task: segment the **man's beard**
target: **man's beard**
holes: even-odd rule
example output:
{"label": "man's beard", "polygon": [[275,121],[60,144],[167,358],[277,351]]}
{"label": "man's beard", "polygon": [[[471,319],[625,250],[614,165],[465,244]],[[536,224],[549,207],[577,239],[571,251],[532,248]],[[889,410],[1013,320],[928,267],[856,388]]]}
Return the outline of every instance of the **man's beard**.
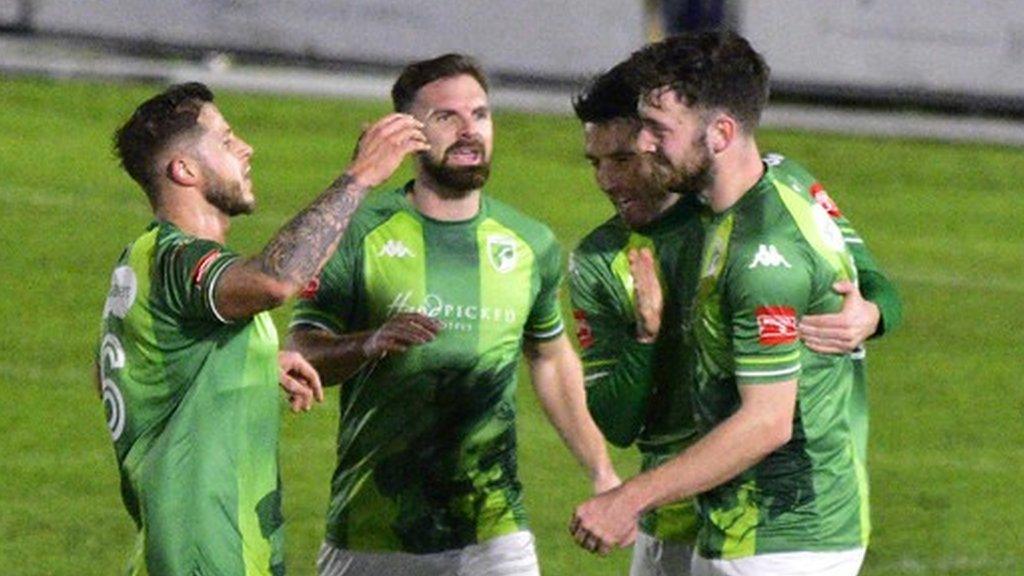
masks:
{"label": "man's beard", "polygon": [[[465,197],[471,192],[482,188],[488,180],[490,172],[490,162],[485,156],[485,150],[483,144],[475,141],[462,141],[454,144],[447,149],[440,161],[436,161],[426,152],[419,154],[419,161],[422,168],[439,186],[438,192],[442,197],[454,199]],[[477,152],[481,159],[481,164],[470,166],[451,166],[447,164],[450,154],[457,149],[469,147]]]}
{"label": "man's beard", "polygon": [[211,172],[206,175],[209,185],[203,194],[208,202],[230,217],[242,214],[251,214],[254,210],[254,202],[245,198],[242,189],[242,181],[228,181]]}
{"label": "man's beard", "polygon": [[654,153],[653,158],[655,165],[653,173],[663,189],[676,194],[701,194],[711,187],[714,182],[716,175],[713,159],[706,145],[706,136],[702,134],[691,144],[697,155],[695,165],[676,168],[671,163],[660,151]]}

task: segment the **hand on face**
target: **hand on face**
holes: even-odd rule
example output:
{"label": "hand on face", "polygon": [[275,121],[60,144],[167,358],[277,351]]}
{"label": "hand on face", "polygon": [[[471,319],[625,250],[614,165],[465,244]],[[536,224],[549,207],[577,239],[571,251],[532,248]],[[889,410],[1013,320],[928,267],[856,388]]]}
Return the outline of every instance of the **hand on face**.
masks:
{"label": "hand on face", "polygon": [[379,120],[363,132],[359,139],[353,161],[347,172],[361,185],[368,188],[380,185],[392,175],[407,155],[430,150],[430,146],[423,132],[423,124],[408,114],[393,113]]}

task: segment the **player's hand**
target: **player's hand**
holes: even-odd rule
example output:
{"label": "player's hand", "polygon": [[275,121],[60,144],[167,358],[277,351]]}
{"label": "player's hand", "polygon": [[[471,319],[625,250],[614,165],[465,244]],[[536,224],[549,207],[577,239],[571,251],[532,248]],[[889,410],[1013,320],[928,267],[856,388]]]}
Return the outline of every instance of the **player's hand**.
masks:
{"label": "player's hand", "polygon": [[632,505],[623,486],[600,494],[578,506],[568,529],[578,545],[589,551],[604,556],[616,547],[626,547],[635,542],[639,512]]}
{"label": "player's hand", "polygon": [[840,281],[833,285],[834,291],[845,296],[842,308],[839,313],[808,316],[803,317],[798,326],[800,336],[810,349],[820,353],[833,354],[843,354],[852,352],[876,332],[880,318],[879,308],[873,303],[863,299],[856,285],[848,281]]}
{"label": "player's hand", "polygon": [[390,318],[367,338],[363,345],[363,353],[368,358],[382,357],[392,352],[403,352],[413,346],[424,344],[433,340],[441,329],[441,321],[419,313],[400,313]]}
{"label": "player's hand", "polygon": [[384,117],[363,131],[357,143],[352,163],[347,171],[359,185],[368,188],[378,186],[389,178],[408,154],[431,149],[422,130],[423,124],[408,114],[394,113]]}
{"label": "player's hand", "polygon": [[659,334],[663,307],[663,296],[660,283],[657,276],[652,251],[647,248],[629,250],[628,257],[630,271],[634,280],[634,285],[637,325],[637,340],[646,343],[653,342]]}
{"label": "player's hand", "polygon": [[292,351],[280,351],[278,357],[280,386],[285,390],[289,397],[289,403],[293,412],[308,411],[312,406],[314,402],[322,402],[324,397],[322,385],[318,372],[305,359],[300,353]]}

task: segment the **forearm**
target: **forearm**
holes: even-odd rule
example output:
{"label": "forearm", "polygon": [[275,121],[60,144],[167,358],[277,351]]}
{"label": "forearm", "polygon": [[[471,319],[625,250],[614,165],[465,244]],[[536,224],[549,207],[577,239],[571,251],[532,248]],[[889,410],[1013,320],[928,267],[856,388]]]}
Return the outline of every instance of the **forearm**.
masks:
{"label": "forearm", "polygon": [[314,202],[281,228],[266,246],[260,255],[249,260],[247,264],[280,282],[288,284],[296,291],[304,287],[317,272],[334,250],[368,189],[357,182],[354,177],[346,173],[334,181]]}
{"label": "forearm", "polygon": [[617,348],[617,353],[614,357],[609,353],[596,355],[607,360],[590,362],[584,359],[586,382],[586,401],[589,412],[607,440],[616,446],[625,447],[633,443],[640,432],[646,415],[652,387],[651,368],[653,345],[632,341],[622,341]]}
{"label": "forearm", "polygon": [[246,318],[278,306],[304,288],[333,253],[367,189],[347,174],[337,179],[309,206],[278,231],[259,255],[247,258],[226,268],[216,287],[215,293],[216,307],[221,316],[228,319]]}
{"label": "forearm", "polygon": [[714,488],[730,480],[759,462],[772,452],[787,442],[792,430],[791,426],[781,426],[779,422],[749,409],[742,408],[678,456],[664,465],[638,476],[622,486],[638,510],[645,511],[669,503],[685,499]]}
{"label": "forearm", "polygon": [[369,360],[364,351],[366,342],[374,332],[369,331],[340,335],[333,334],[325,330],[301,328],[290,332],[285,347],[300,352],[313,367],[318,371],[325,386],[332,386],[342,383],[358,371]]}
{"label": "forearm", "polygon": [[571,353],[559,357],[535,359],[530,363],[532,381],[540,402],[548,418],[577,460],[585,467],[593,481],[599,482],[602,476],[614,473],[604,442],[603,436],[587,410],[581,378],[582,370],[575,355]]}

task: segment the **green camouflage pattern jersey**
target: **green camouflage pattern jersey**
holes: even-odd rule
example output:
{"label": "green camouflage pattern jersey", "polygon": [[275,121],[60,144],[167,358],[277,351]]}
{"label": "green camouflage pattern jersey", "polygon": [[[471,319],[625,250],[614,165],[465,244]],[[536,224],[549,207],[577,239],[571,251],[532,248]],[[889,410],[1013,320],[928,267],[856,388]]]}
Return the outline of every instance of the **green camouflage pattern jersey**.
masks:
{"label": "green camouflage pattern jersey", "polygon": [[104,312],[98,357],[103,401],[120,471],[123,501],[139,529],[139,544],[128,573],[170,575],[217,574],[260,575],[284,573],[277,450],[280,422],[276,331],[268,314],[260,314],[249,320],[230,323],[219,317],[213,301],[218,277],[237,256],[217,243],[188,236],[169,222],[155,222],[123,252],[114,271]]}
{"label": "green camouflage pattern jersey", "polygon": [[517,469],[515,422],[516,371],[524,337],[539,340],[555,338],[564,331],[557,297],[560,280],[561,251],[549,229],[495,200],[482,195],[479,213],[467,222],[439,222],[421,215],[407,199],[407,187],[372,197],[360,208],[335,255],[323,269],[319,281],[296,306],[292,327],[313,326],[339,334],[375,328],[395,313],[417,311],[440,320],[444,326],[435,341],[367,365],[342,385],[337,467],[332,480],[326,539],[335,546],[347,549],[428,553],[457,549],[527,527]]}
{"label": "green camouflage pattern jersey", "polygon": [[[774,168],[775,177],[797,192],[808,195],[832,217],[841,231],[847,248],[853,256],[857,267],[859,288],[864,298],[876,304],[880,311],[879,326],[873,337],[879,337],[896,329],[902,320],[902,304],[896,287],[883,273],[863,240],[820,182],[799,164],[779,154],[765,155],[764,162]],[[851,420],[861,461],[867,462],[867,452],[869,429],[868,390],[866,374],[866,348],[862,346],[853,353],[855,379],[852,399],[850,404]]]}
{"label": "green camouflage pattern jersey", "polygon": [[839,228],[822,206],[788,185],[768,166],[760,181],[731,207],[711,220],[705,241],[693,328],[699,350],[694,395],[697,425],[704,434],[731,416],[740,407],[740,387],[769,385],[796,380],[798,389],[791,439],[747,471],[696,498],[702,523],[697,550],[707,558],[735,558],[776,552],[845,550],[866,546],[869,530],[866,469],[857,449],[849,409],[854,383],[852,356],[816,354],[800,344],[796,323],[803,315],[837,312],[843,300],[831,287],[838,280],[856,281],[856,267]]}
{"label": "green camouflage pattern jersey", "polygon": [[[586,236],[571,256],[569,280],[577,332],[586,375],[588,408],[608,440],[621,448],[635,443],[642,455],[642,472],[660,465],[697,439],[691,400],[696,357],[690,324],[708,212],[693,196],[681,198],[664,216],[639,230],[631,230],[615,215]],[[829,197],[823,186],[801,165],[778,154],[768,154],[764,161],[773,167],[776,176],[798,192],[818,201],[836,221],[856,262],[862,294],[880,307],[883,326],[892,330],[902,316],[899,297],[848,220]],[[630,249],[648,247],[654,252],[665,300],[661,335],[653,345],[636,342],[634,289],[627,258]],[[692,503],[687,501],[659,508],[641,517],[640,526],[644,532],[659,539],[691,543],[697,538],[697,519]],[[857,384],[851,410],[859,429],[857,446],[866,452],[867,428],[866,384],[863,367],[863,352],[854,355]]]}
{"label": "green camouflage pattern jersey", "polygon": [[[622,448],[635,443],[642,454],[642,471],[660,466],[696,439],[691,396],[695,359],[690,323],[704,231],[701,215],[707,212],[694,195],[681,197],[666,214],[643,228],[633,231],[617,215],[587,235],[570,257],[569,283],[577,334],[584,366],[588,408],[608,441]],[[660,335],[653,344],[636,341],[635,293],[628,261],[628,251],[639,248],[651,248],[663,288],[664,304]],[[640,528],[646,533],[662,540],[694,542],[697,530],[697,517],[690,500],[658,508],[641,517]]]}

